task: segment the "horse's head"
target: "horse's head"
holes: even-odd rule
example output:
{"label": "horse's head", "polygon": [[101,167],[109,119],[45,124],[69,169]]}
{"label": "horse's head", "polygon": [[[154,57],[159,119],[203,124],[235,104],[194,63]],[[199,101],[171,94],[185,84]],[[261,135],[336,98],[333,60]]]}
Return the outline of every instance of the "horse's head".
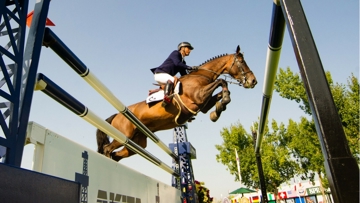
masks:
{"label": "horse's head", "polygon": [[234,56],[230,66],[227,66],[226,70],[229,75],[230,75],[239,82],[239,85],[241,85],[245,88],[254,88],[257,83],[256,77],[255,76],[248,66],[244,58],[243,53],[240,52],[240,46],[237,46],[236,53],[232,56]]}

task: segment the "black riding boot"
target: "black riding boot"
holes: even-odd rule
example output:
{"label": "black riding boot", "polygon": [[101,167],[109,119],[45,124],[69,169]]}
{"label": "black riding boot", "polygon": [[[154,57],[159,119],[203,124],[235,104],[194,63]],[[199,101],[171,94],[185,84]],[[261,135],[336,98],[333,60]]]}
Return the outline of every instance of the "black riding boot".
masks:
{"label": "black riding boot", "polygon": [[173,87],[173,83],[169,80],[168,80],[165,86],[164,91],[164,97],[162,105],[164,108],[167,104],[171,103],[172,97],[170,95],[172,91]]}

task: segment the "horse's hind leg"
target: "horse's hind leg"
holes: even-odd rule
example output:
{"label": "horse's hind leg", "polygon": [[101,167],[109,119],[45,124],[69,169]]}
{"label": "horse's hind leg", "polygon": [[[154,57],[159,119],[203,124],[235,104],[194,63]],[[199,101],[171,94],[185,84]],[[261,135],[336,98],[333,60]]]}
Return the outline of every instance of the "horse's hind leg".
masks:
{"label": "horse's hind leg", "polygon": [[[120,161],[123,158],[129,157],[135,154],[136,153],[130,150],[126,147],[123,147],[122,149],[116,152],[114,152],[111,154],[111,158],[116,161]],[[140,133],[136,133],[131,140],[140,146],[145,149],[147,145],[147,137],[143,134],[139,132]]]}
{"label": "horse's hind leg", "polygon": [[124,145],[119,142],[115,140],[113,140],[110,144],[104,145],[103,149],[104,153],[105,156],[110,158],[113,151],[118,148]]}

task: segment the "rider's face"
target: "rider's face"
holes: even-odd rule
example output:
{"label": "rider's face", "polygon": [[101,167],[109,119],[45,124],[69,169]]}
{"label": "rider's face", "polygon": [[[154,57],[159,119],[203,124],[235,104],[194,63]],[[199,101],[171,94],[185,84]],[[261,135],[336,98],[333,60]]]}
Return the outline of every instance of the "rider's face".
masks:
{"label": "rider's face", "polygon": [[183,47],[183,52],[184,56],[188,56],[190,54],[191,50],[189,47]]}

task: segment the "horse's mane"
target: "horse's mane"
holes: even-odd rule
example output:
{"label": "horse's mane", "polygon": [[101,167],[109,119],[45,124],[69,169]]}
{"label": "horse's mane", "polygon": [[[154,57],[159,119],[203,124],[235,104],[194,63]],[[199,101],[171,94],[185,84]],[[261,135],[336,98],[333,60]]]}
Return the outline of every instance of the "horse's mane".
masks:
{"label": "horse's mane", "polygon": [[213,61],[213,60],[221,57],[224,56],[229,55],[227,54],[228,53],[219,55],[207,60],[198,66],[201,66],[209,62]]}

